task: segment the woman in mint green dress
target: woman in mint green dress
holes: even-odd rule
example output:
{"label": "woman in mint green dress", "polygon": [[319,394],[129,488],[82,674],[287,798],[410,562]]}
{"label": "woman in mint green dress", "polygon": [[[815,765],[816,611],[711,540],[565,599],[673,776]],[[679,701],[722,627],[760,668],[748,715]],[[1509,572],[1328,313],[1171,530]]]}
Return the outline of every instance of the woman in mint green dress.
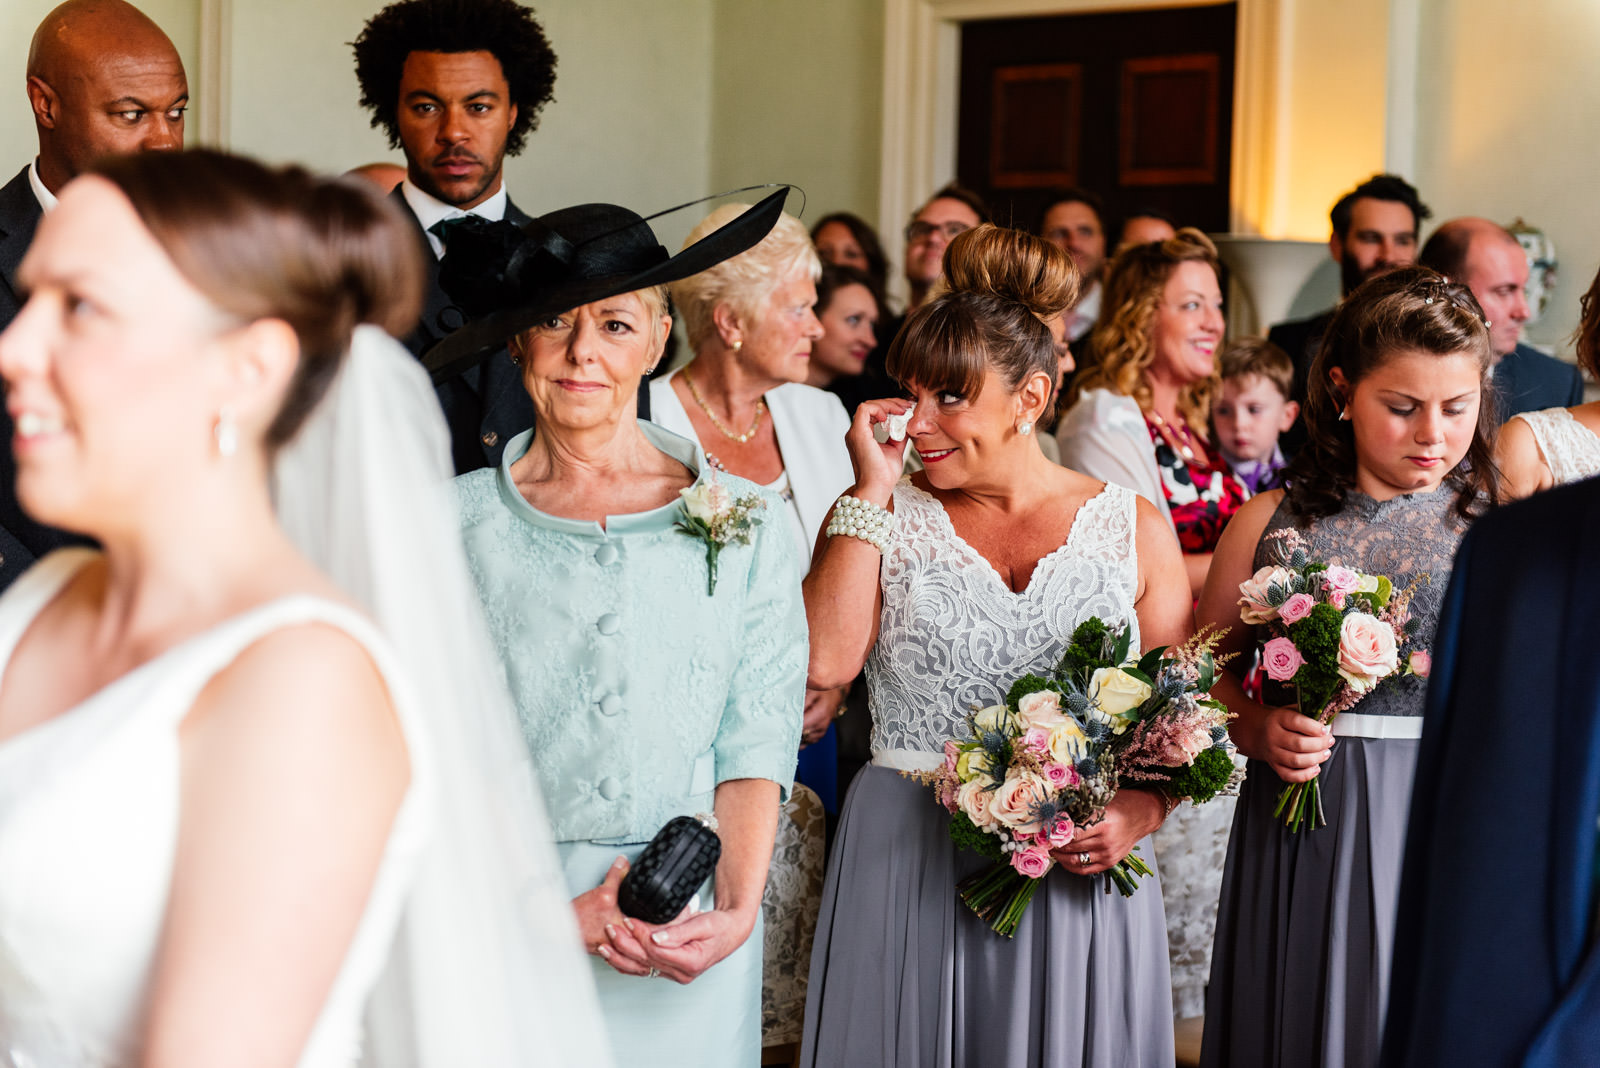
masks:
{"label": "woman in mint green dress", "polygon": [[[760,907],[780,806],[793,778],[808,651],[797,554],[775,497],[750,482],[712,471],[694,444],[637,419],[634,409],[641,380],[660,357],[670,323],[661,286],[750,247],[769,230],[782,204],[779,194],[678,256],[669,259],[642,218],[620,207],[587,204],[535,220],[502,283],[521,289],[513,307],[454,334],[424,361],[443,374],[507,339],[536,409],[537,426],[510,441],[500,466],[457,479],[467,554],[539,774],[582,937],[589,951],[613,1053],[620,1064],[742,1066],[760,1063]],[[668,819],[714,814],[724,849],[713,877],[681,916],[659,928],[622,915],[615,894],[628,865]],[[718,539],[714,555],[706,538],[681,530],[693,510],[715,527],[739,504],[775,515]]]}

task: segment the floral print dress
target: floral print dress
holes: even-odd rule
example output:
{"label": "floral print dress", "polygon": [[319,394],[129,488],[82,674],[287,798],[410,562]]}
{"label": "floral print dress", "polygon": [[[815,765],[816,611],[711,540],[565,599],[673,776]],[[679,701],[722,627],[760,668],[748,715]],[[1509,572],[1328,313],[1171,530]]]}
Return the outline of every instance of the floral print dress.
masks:
{"label": "floral print dress", "polygon": [[1152,441],[1162,488],[1182,550],[1185,554],[1208,553],[1214,550],[1228,521],[1251,494],[1233,473],[1221,453],[1199,436],[1190,437],[1192,458],[1186,458],[1172,446],[1161,432],[1160,425],[1146,413],[1146,425]]}

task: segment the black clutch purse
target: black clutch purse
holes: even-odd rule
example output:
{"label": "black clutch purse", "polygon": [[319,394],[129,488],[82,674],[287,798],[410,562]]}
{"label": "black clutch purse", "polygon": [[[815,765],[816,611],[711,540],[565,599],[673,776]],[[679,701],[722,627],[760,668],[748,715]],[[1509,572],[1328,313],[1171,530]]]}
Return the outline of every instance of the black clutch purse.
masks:
{"label": "black clutch purse", "polygon": [[675,918],[712,873],[720,856],[721,841],[711,827],[694,817],[680,816],[671,820],[658,832],[633,864],[619,886],[618,906],[624,914],[652,924],[664,924]]}

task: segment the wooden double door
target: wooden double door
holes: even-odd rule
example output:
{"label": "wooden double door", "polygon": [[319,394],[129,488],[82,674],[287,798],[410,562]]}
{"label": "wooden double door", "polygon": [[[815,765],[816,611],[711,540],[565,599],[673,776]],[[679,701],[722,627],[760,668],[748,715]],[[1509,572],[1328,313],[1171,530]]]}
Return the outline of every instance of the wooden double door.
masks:
{"label": "wooden double door", "polygon": [[1231,3],[1206,6],[969,22],[962,26],[958,180],[985,196],[1001,223],[1032,229],[1052,191],[1072,185],[1092,190],[1106,201],[1109,246],[1124,215],[1153,206],[1182,224],[1210,231],[1228,230],[1236,8]]}

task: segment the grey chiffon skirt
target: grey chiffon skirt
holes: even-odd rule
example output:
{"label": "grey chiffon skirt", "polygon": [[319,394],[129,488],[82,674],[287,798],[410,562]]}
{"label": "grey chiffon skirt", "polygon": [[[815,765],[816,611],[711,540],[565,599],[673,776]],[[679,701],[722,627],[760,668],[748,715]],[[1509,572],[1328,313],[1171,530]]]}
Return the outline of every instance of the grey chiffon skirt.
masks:
{"label": "grey chiffon skirt", "polygon": [[[812,957],[801,1061],[808,1068],[1078,1068],[1170,1068],[1174,1061],[1168,956],[1160,884],[1151,876],[1131,899],[1105,892],[1106,880],[1051,871],[1011,941],[996,934],[956,899],[955,883],[989,863],[971,853],[958,853],[948,837],[948,815],[933,801],[930,790],[882,767],[870,766],[859,773],[846,799],[827,876]],[[1139,851],[1154,866],[1153,850],[1147,838]]]}
{"label": "grey chiffon skirt", "polygon": [[1388,986],[1400,870],[1418,740],[1341,738],[1320,777],[1326,826],[1294,835],[1272,813],[1283,784],[1266,764],[1251,760],[1239,800],[1225,868],[1206,1010],[1202,1063],[1205,1068],[1365,1068],[1376,1064]]}

